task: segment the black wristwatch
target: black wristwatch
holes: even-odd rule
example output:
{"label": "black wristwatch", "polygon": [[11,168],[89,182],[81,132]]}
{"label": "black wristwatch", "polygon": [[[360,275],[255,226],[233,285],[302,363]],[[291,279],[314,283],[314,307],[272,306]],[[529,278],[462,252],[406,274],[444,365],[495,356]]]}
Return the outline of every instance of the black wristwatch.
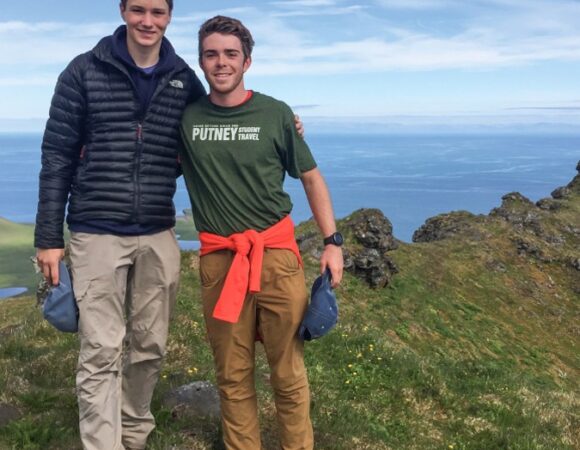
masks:
{"label": "black wristwatch", "polygon": [[334,232],[334,233],[324,239],[323,242],[325,246],[328,245],[342,246],[344,241],[343,238],[342,234],[339,232]]}

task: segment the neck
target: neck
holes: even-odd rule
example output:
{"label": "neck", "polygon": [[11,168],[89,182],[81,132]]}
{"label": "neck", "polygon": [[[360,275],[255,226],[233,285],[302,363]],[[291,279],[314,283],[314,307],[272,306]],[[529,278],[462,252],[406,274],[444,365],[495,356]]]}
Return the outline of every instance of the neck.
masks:
{"label": "neck", "polygon": [[228,107],[234,107],[239,105],[243,103],[246,98],[248,91],[246,90],[242,81],[234,90],[226,93],[222,93],[214,90],[215,89],[210,89],[209,100],[214,104],[219,106]]}
{"label": "neck", "polygon": [[127,40],[127,45],[128,51],[137,66],[141,68],[145,68],[150,67],[158,63],[160,53],[161,41],[153,47],[142,47],[137,45],[131,41]]}

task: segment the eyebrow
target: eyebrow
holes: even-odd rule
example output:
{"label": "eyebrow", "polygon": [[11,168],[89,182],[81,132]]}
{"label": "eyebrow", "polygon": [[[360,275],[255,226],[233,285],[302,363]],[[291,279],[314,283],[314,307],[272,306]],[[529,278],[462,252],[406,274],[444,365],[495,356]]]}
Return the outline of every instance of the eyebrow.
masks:
{"label": "eyebrow", "polygon": [[[227,48],[223,50],[225,51],[223,52],[232,53],[240,53],[243,51],[238,49],[232,48]],[[215,53],[219,51],[215,49],[206,49],[202,52],[203,54],[210,53]]]}
{"label": "eyebrow", "polygon": [[[133,11],[146,11],[146,8],[140,5],[131,5],[129,9]],[[163,13],[167,13],[167,9],[161,8],[153,8],[151,11],[154,13],[158,14]]]}

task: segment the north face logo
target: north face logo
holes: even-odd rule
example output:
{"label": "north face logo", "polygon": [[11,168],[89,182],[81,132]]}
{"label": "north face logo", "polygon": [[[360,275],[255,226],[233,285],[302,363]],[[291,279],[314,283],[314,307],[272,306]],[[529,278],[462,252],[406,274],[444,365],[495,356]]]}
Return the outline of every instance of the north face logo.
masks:
{"label": "north face logo", "polygon": [[176,80],[171,80],[169,83],[172,87],[180,89],[183,89],[184,87],[183,82],[175,79]]}

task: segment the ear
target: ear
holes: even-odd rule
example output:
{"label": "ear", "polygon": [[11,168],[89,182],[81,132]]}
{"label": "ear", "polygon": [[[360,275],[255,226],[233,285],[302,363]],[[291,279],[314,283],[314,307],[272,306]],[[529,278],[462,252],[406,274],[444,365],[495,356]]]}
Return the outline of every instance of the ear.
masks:
{"label": "ear", "polygon": [[121,3],[119,3],[120,14],[124,22],[126,22],[124,15],[124,14],[126,10],[123,6],[123,4]]}
{"label": "ear", "polygon": [[244,74],[250,67],[252,62],[251,56],[250,56],[246,58],[243,65],[243,70]]}

